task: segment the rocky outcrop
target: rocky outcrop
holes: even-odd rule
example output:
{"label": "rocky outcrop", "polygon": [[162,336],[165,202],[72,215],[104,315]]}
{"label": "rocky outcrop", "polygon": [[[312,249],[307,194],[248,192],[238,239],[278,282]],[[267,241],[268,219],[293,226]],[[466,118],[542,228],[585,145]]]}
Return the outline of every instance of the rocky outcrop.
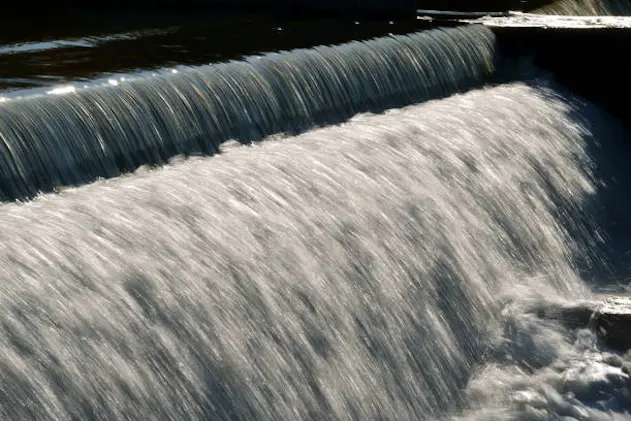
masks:
{"label": "rocky outcrop", "polygon": [[631,298],[616,297],[605,301],[594,313],[593,326],[596,330],[597,334],[602,338],[607,345],[616,350],[625,351],[631,349]]}
{"label": "rocky outcrop", "polygon": [[631,297],[616,296],[595,302],[587,302],[576,305],[558,306],[553,306],[537,309],[538,317],[557,321],[572,329],[588,328],[594,331],[606,346],[612,349],[623,352],[631,350]]}

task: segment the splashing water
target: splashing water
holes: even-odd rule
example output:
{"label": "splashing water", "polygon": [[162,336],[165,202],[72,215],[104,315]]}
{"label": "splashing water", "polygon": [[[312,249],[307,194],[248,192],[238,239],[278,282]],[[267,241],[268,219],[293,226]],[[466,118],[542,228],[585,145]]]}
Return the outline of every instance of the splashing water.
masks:
{"label": "splashing water", "polygon": [[87,183],[101,177],[114,177],[143,165],[161,164],[175,155],[214,154],[222,142],[233,138],[247,143],[275,133],[288,132],[297,133],[326,123],[338,123],[360,112],[377,111],[444,96],[482,84],[493,70],[495,61],[495,40],[491,31],[481,26],[429,31],[403,36],[395,36],[359,42],[251,57],[247,61],[184,69],[175,73],[126,81],[116,85],[72,90],[64,95],[34,96],[6,101],[0,104],[0,200],[22,199],[63,186]]}
{"label": "splashing water", "polygon": [[[194,159],[41,197],[32,203],[0,205],[0,415],[3,420],[300,420],[561,419],[602,420],[608,410],[627,420],[629,376],[621,371],[623,359],[596,362],[595,349],[565,330],[530,316],[528,306],[546,300],[572,301],[591,295],[574,265],[574,254],[597,258],[589,247],[598,237],[586,207],[600,189],[592,171],[593,128],[577,117],[597,113],[592,107],[563,99],[544,86],[514,83],[375,115],[359,115],[348,123],[247,147],[227,148],[220,156]],[[603,386],[615,391],[618,405],[598,409],[579,391]],[[577,376],[575,363],[596,370],[597,363],[610,368],[603,376]]]}
{"label": "splashing water", "polygon": [[617,15],[622,16],[631,15],[631,2],[628,0],[559,0],[549,5],[539,8],[533,12],[536,13],[554,15],[568,15],[591,16],[602,16]]}

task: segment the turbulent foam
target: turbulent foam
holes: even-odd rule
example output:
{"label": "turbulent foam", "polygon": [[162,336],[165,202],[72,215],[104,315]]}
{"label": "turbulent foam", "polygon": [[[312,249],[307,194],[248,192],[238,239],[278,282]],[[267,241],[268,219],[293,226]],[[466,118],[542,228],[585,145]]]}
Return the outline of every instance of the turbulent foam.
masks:
{"label": "turbulent foam", "polygon": [[488,28],[473,27],[442,29],[401,36],[394,36],[330,47],[324,46],[248,58],[244,61],[182,69],[177,73],[126,81],[114,86],[91,87],[62,95],[36,96],[10,100],[0,104],[0,200],[29,198],[41,191],[47,191],[62,186],[83,184],[101,177],[112,177],[146,164],[160,164],[177,154],[214,154],[223,140],[236,139],[245,142],[254,141],[271,134],[285,132],[297,133],[318,125],[340,122],[360,112],[377,111],[440,97],[481,85],[493,70],[495,58],[495,37]]}
{"label": "turbulent foam", "polygon": [[[572,117],[591,108],[562,100],[543,88],[514,84],[469,93],[377,115],[362,115],[345,124],[249,147],[233,148],[213,158],[197,158],[39,198],[31,203],[0,205],[0,417],[5,420],[413,420],[479,417],[478,403],[500,418],[554,419],[556,401],[533,397],[539,417],[530,418],[524,395],[511,394],[534,383],[548,390],[544,376],[560,362],[583,356],[568,332],[528,316],[529,302],[547,299],[571,300],[589,295],[574,266],[573,253],[591,254],[586,246],[597,240],[586,206],[599,188],[590,169],[591,129]],[[563,404],[576,419],[603,419],[577,395]],[[616,382],[629,382],[623,373]]]}
{"label": "turbulent foam", "polygon": [[548,5],[537,9],[534,13],[557,15],[602,16],[618,15],[621,16],[631,15],[631,2],[628,0],[560,0]]}

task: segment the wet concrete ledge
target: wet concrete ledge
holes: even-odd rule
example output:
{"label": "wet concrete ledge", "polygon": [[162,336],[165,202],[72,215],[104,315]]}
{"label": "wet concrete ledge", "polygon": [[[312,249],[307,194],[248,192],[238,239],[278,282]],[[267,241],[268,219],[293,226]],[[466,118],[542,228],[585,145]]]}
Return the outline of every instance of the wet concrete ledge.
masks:
{"label": "wet concrete ledge", "polygon": [[436,26],[460,24],[484,25],[492,29],[497,37],[502,57],[517,61],[531,60],[534,65],[551,73],[557,81],[587,99],[602,105],[611,113],[630,125],[629,99],[631,95],[631,61],[627,59],[631,54],[631,17],[616,16],[604,17],[551,16],[510,12],[494,14],[484,17],[473,14],[468,18],[462,14],[458,15],[438,13],[417,17],[418,20],[429,20]]}

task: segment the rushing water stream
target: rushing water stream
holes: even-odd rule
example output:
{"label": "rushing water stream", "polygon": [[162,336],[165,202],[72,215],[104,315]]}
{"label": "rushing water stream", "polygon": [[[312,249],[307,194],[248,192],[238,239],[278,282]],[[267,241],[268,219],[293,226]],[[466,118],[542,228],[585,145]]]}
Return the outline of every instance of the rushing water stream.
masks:
{"label": "rushing water stream", "polygon": [[[439,97],[479,83],[494,63],[491,33],[472,27],[465,43],[463,32],[436,32],[403,41],[399,38],[348,48],[279,55],[267,63],[291,63],[274,77],[252,64],[224,65],[225,75],[247,68],[249,77],[220,82],[245,91],[218,99],[242,110],[204,127],[214,91],[201,81],[216,81],[221,72],[212,68],[123,87],[92,88],[66,95],[13,99],[0,104],[3,199],[24,199],[43,186],[62,190],[27,201],[0,204],[0,416],[1,420],[296,420],[481,420],[631,420],[630,358],[604,349],[588,330],[571,330],[554,321],[538,318],[536,309],[552,305],[573,305],[598,296],[612,265],[613,220],[622,242],[628,205],[612,180],[623,183],[611,151],[625,141],[626,132],[594,105],[584,103],[543,76],[479,89],[371,115],[380,98],[387,105],[425,100],[434,80]],[[183,149],[161,149],[165,143],[186,145],[192,137],[221,151],[213,156],[174,158]],[[133,165],[119,166],[105,145],[116,145],[121,156],[133,156]],[[301,76],[312,85],[297,83],[295,91],[271,82]],[[327,85],[327,96],[309,97],[309,88]],[[244,127],[257,127],[256,139],[238,135]],[[263,101],[278,97],[303,109]],[[228,139],[255,140],[266,139],[249,147]],[[625,282],[606,283],[622,292]],[[401,93],[406,83],[418,90]],[[93,172],[96,164],[112,172]],[[331,120],[341,124],[314,128]],[[170,161],[159,167],[136,167]]]}

